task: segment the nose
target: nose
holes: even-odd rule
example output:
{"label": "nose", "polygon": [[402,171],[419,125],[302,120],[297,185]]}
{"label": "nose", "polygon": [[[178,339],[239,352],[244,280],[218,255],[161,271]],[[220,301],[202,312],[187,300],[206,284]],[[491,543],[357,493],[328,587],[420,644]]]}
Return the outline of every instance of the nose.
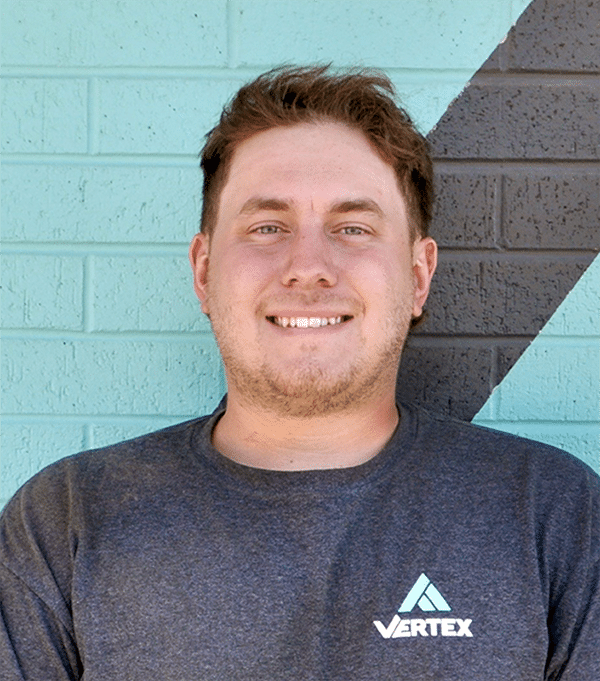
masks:
{"label": "nose", "polygon": [[334,286],[337,282],[337,275],[332,261],[331,246],[324,235],[318,235],[313,232],[296,235],[290,243],[286,256],[286,261],[282,273],[282,284],[287,287],[308,288],[316,286],[326,288]]}

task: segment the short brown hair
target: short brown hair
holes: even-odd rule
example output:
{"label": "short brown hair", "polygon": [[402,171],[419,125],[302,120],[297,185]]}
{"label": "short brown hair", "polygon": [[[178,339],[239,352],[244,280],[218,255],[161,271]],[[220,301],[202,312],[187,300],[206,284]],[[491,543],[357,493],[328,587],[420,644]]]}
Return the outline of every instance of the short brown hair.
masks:
{"label": "short brown hair", "polygon": [[329,121],[339,122],[363,132],[382,159],[393,167],[408,207],[412,234],[426,236],[431,218],[433,198],[433,168],[426,139],[418,132],[406,111],[394,102],[394,86],[383,73],[365,70],[350,70],[335,72],[328,66],[291,67],[283,66],[267,72],[241,88],[222,112],[218,125],[207,134],[206,143],[201,153],[201,165],[204,175],[201,229],[210,235],[216,223],[220,193],[226,182],[230,163],[237,145],[257,133],[281,126]]}

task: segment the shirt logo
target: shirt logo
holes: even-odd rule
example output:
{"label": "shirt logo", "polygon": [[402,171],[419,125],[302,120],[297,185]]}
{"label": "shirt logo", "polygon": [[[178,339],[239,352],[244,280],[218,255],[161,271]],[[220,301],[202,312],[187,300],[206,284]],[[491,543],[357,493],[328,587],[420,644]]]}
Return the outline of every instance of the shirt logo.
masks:
{"label": "shirt logo", "polygon": [[416,605],[424,612],[440,611],[447,612],[452,610],[440,592],[425,574],[421,574],[411,589],[399,608],[397,612],[411,612]]}
{"label": "shirt logo", "polygon": [[[418,618],[403,619],[396,613],[388,626],[384,626],[380,621],[372,622],[384,639],[421,636],[426,637],[472,637],[473,635],[470,630],[472,619],[428,617],[424,619]],[[408,593],[398,609],[398,613],[410,613],[417,606],[423,613],[450,612],[451,608],[439,590],[423,572]]]}

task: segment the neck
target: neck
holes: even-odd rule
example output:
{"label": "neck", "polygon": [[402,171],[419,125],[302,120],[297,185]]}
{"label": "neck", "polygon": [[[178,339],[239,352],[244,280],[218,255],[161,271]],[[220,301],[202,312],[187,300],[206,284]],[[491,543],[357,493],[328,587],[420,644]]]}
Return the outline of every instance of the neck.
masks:
{"label": "neck", "polygon": [[362,405],[354,411],[346,410],[341,413],[305,418],[296,418],[258,409],[245,403],[229,392],[226,412],[218,422],[213,432],[213,445],[220,453],[234,461],[250,467],[284,471],[294,471],[341,468],[356,466],[366,462],[382,450],[391,437],[398,423],[399,418],[393,394],[372,404]]}

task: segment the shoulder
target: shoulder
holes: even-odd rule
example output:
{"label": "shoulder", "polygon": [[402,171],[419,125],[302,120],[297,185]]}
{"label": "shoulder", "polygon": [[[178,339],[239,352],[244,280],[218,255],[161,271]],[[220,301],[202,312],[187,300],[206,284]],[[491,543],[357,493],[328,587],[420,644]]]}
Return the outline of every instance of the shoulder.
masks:
{"label": "shoulder", "polygon": [[482,490],[493,498],[505,495],[515,498],[534,500],[541,505],[551,505],[561,498],[561,508],[576,508],[587,503],[600,508],[600,477],[585,463],[569,453],[549,445],[511,434],[472,424],[419,409],[406,408],[412,423],[415,453],[412,462],[419,470],[429,466],[431,476],[440,481],[453,481],[448,485],[460,486],[478,496]]}
{"label": "shoulder", "polygon": [[[56,576],[64,590],[68,590],[68,566],[86,537],[139,505],[154,508],[166,494],[177,499],[177,490],[196,473],[194,468],[196,439],[208,417],[202,417],[104,448],[86,451],[60,460],[44,468],[21,487],[5,507],[0,518],[0,561],[13,573],[23,580],[29,579],[32,563],[43,564],[39,571],[46,574],[45,564],[54,565],[53,572],[64,570],[62,577]],[[44,592],[50,592],[47,584]]]}
{"label": "shoulder", "polygon": [[22,486],[8,503],[2,513],[2,525],[13,522],[19,517],[33,519],[37,516],[58,524],[59,518],[69,516],[71,520],[78,507],[82,504],[89,506],[96,502],[105,504],[122,488],[134,489],[140,485],[166,478],[173,471],[186,468],[194,446],[193,440],[210,417],[206,416],[162,429],[133,439],[102,448],[89,450],[63,458],[45,467]]}
{"label": "shoulder", "polygon": [[194,434],[210,417],[205,416],[183,422],[127,440],[103,447],[86,450],[63,458],[46,467],[34,476],[31,480],[48,477],[52,477],[65,471],[83,471],[91,467],[96,469],[108,465],[115,465],[142,464],[146,461],[150,462],[178,451],[187,446]]}

